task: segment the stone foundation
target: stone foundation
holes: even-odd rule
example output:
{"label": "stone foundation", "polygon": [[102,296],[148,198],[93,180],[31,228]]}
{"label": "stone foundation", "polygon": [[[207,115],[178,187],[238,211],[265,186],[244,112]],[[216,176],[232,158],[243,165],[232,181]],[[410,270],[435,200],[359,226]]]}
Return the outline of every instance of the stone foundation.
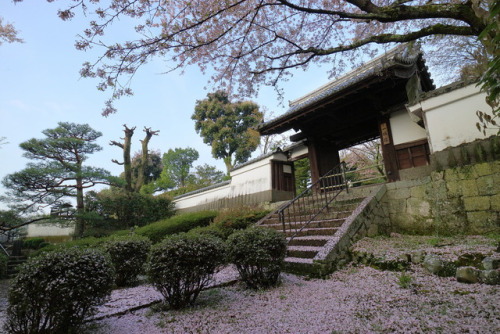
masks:
{"label": "stone foundation", "polygon": [[487,162],[450,168],[440,171],[433,171],[430,176],[408,181],[402,181],[386,184],[387,191],[385,196],[382,200],[386,208],[390,223],[388,230],[399,233],[448,235],[455,234],[473,234],[500,233],[500,161]]}

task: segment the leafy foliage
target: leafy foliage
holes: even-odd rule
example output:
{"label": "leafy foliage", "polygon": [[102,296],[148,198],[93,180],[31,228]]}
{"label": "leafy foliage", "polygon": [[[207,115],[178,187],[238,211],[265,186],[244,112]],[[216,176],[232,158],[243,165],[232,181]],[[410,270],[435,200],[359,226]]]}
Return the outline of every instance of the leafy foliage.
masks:
{"label": "leafy foliage", "polygon": [[167,236],[183,232],[187,232],[192,229],[197,227],[209,225],[212,220],[217,216],[217,212],[213,211],[200,211],[202,212],[188,213],[179,215],[147,225],[136,230],[136,234],[147,237],[154,243],[157,243]]}
{"label": "leafy foliage", "polygon": [[224,239],[226,239],[236,231],[243,230],[253,225],[270,212],[259,208],[254,208],[242,206],[233,208],[230,208],[220,211],[214,221],[210,226],[210,228],[219,231]]}
{"label": "leafy foliage", "polygon": [[[151,183],[159,179],[164,166],[163,165],[161,154],[159,151],[153,151],[148,154],[148,160],[144,167],[143,176],[144,174],[144,184],[143,186]],[[131,162],[132,180],[132,184],[137,184],[137,181],[142,164],[142,159],[143,153],[138,151],[132,158]]]}
{"label": "leafy foliage", "polygon": [[136,226],[143,226],[149,223],[170,217],[174,214],[174,204],[170,198],[162,195],[156,196],[138,193],[131,193],[120,191],[105,190],[98,193],[94,192],[87,193],[86,217],[88,221],[88,225],[94,228],[113,230],[129,228]]}
{"label": "leafy foliage", "polygon": [[148,276],[153,285],[163,296],[167,304],[174,309],[179,309],[194,303],[201,290],[207,286],[216,270],[224,263],[224,253],[225,247],[223,242],[218,238],[208,235],[182,234],[167,237],[160,243],[152,247],[147,270]]}
{"label": "leafy foliage", "polygon": [[308,158],[304,158],[294,162],[295,174],[295,181],[296,195],[300,194],[307,189],[311,182],[311,176],[309,160]]}
{"label": "leafy foliage", "polygon": [[0,17],[0,46],[4,41],[8,43],[18,42],[22,43],[24,41],[18,37],[18,32],[12,24],[8,23],[4,23],[2,17]]}
{"label": "leafy foliage", "polygon": [[[85,77],[96,77],[100,79],[99,90],[111,89],[113,94],[105,109],[104,114],[115,112],[112,100],[124,95],[132,94],[128,84],[122,86],[120,76],[132,77],[138,68],[154,57],[163,57],[171,65],[171,71],[197,64],[203,72],[213,68],[212,80],[221,86],[237,90],[241,96],[249,96],[258,92],[259,85],[276,86],[293,75],[291,69],[299,68],[305,71],[310,63],[327,64],[332,75],[338,75],[339,71],[349,67],[349,63],[360,64],[367,57],[373,57],[378,50],[400,43],[416,41],[427,43],[452,44],[445,36],[463,36],[476,38],[488,23],[488,15],[484,1],[455,1],[447,0],[437,3],[425,0],[411,1],[354,0],[316,1],[263,0],[223,1],[198,1],[184,0],[160,3],[147,1],[113,0],[104,6],[101,2],[75,1],[59,12],[61,19],[71,19],[79,7],[87,15],[94,11],[93,19],[76,44],[82,51],[94,47],[103,47],[103,55],[96,61],[88,61],[80,72]],[[134,28],[142,35],[136,40],[113,40],[108,44],[104,43],[102,37],[115,20],[120,20],[125,15],[137,20]]]}
{"label": "leafy foliage", "polygon": [[103,249],[109,254],[115,269],[115,284],[120,287],[134,285],[137,281],[137,276],[142,273],[150,250],[151,244],[150,240],[144,237],[134,236],[128,236],[124,237],[112,237],[102,244]]}
{"label": "leafy foliage", "polygon": [[[46,206],[59,205],[64,203],[67,196],[76,198],[76,207],[77,213],[82,214],[84,209],[84,196],[83,191],[98,184],[108,184],[112,178],[108,171],[98,168],[83,166],[83,163],[89,155],[102,149],[94,142],[103,134],[94,130],[87,124],[80,124],[60,122],[57,128],[42,131],[46,138],[40,139],[34,138],[20,144],[26,158],[36,161],[36,163],[29,163],[24,170],[6,176],[2,183],[9,190],[8,196],[15,207],[22,212],[37,211]],[[84,230],[84,223],[83,219],[77,219],[75,234],[81,236]]]}
{"label": "leafy foliage", "polygon": [[44,254],[28,261],[13,282],[9,294],[9,303],[5,325],[5,329],[12,333],[68,333],[82,325],[84,320],[95,313],[97,306],[103,303],[110,293],[114,278],[112,265],[108,257],[101,252],[94,249],[83,250],[74,248]]}
{"label": "leafy foliage", "polygon": [[174,188],[181,188],[186,186],[186,182],[193,164],[199,157],[199,153],[194,149],[189,147],[184,149],[180,148],[175,148],[175,150],[169,149],[168,152],[163,155],[163,162],[164,166],[159,183],[163,189]]}
{"label": "leafy foliage", "polygon": [[201,136],[204,142],[212,147],[212,154],[214,158],[219,158],[224,160],[228,173],[236,163],[242,163],[247,161],[251,154],[257,147],[259,143],[260,137],[259,133],[253,128],[260,124],[263,118],[263,114],[259,111],[259,107],[255,103],[247,101],[243,102],[240,101],[232,103],[227,93],[222,91],[208,94],[206,99],[197,101],[192,118],[195,122],[195,129]]}
{"label": "leafy foliage", "polygon": [[22,248],[30,249],[34,249],[35,250],[43,247],[49,244],[41,237],[34,237],[36,238],[32,238],[24,239],[22,242]]}
{"label": "leafy foliage", "polygon": [[479,130],[486,134],[486,130],[490,125],[498,129],[498,134],[500,134],[500,124],[498,120],[500,116],[500,33],[500,0],[495,0],[490,2],[490,22],[479,37],[481,39],[490,40],[490,52],[493,56],[489,63],[488,69],[484,74],[481,80],[482,88],[488,95],[486,101],[492,108],[492,117],[487,113],[479,111],[477,113],[481,121],[476,124]]}
{"label": "leafy foliage", "polygon": [[276,285],[279,281],[279,278],[286,253],[286,240],[280,233],[272,229],[262,228],[252,228],[236,232],[230,236],[227,242],[229,261],[235,264],[238,271],[243,281],[249,288],[256,289],[265,288]]}

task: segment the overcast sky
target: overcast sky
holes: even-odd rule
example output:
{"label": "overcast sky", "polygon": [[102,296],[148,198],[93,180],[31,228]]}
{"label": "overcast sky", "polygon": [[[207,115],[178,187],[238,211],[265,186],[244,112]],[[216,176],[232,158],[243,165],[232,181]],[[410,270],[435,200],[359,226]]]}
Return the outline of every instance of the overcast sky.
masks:
{"label": "overcast sky", "polygon": [[[206,163],[217,166],[220,170],[225,171],[223,161],[212,158],[210,149],[195,131],[191,118],[196,100],[205,98],[210,89],[206,91],[207,80],[196,67],[189,67],[184,74],[177,73],[163,74],[167,64],[159,59],[143,67],[131,82],[134,96],[122,98],[116,105],[118,113],[105,118],[100,114],[109,93],[96,90],[97,80],[80,78],[79,71],[82,63],[95,60],[102,50],[87,52],[77,51],[74,46],[76,36],[87,27],[86,22],[90,19],[79,15],[67,23],[57,18],[57,11],[65,2],[25,1],[15,4],[8,0],[0,2],[0,14],[6,22],[14,24],[25,43],[3,43],[0,48],[0,137],[6,137],[9,143],[0,147],[0,179],[10,173],[23,169],[28,161],[23,156],[18,144],[31,138],[43,138],[42,130],[56,127],[59,121],[86,123],[103,134],[98,143],[103,147],[102,151],[91,156],[86,164],[107,169],[116,175],[122,171],[122,167],[112,163],[111,159],[121,160],[122,153],[118,147],[107,145],[111,141],[123,137],[122,124],[137,127],[133,141],[132,152],[140,150],[140,140],[145,136],[142,130],[144,126],[160,131],[159,136],[153,137],[150,143],[150,149],[166,152],[169,148],[192,147],[199,151],[200,157],[195,165]],[[324,71],[316,69],[306,72],[300,71],[285,84],[285,101],[293,100],[326,83],[329,79]],[[287,110],[285,106],[280,106],[275,93],[272,89],[264,89],[254,101],[279,115]],[[109,40],[126,38],[132,24],[122,20],[123,27],[115,26],[113,32],[103,37]]]}

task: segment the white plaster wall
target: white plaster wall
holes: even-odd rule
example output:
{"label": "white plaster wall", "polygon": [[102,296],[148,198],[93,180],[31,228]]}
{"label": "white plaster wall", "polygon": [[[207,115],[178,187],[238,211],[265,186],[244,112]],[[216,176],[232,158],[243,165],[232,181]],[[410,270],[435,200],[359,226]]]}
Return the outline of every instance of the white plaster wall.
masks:
{"label": "white plaster wall", "polygon": [[52,224],[28,224],[27,227],[27,237],[31,237],[54,236],[68,236],[74,233],[74,226],[64,226],[64,227]]}
{"label": "white plaster wall", "polygon": [[176,209],[183,209],[201,205],[227,198],[231,198],[268,191],[272,189],[271,160],[287,161],[286,155],[282,153],[275,154],[250,164],[237,169],[231,172],[231,184],[223,186],[180,198],[175,200]]}
{"label": "white plaster wall", "polygon": [[416,108],[420,107],[423,111],[424,119],[429,136],[429,141],[431,152],[436,152],[441,151],[449,147],[453,147],[480,139],[488,138],[497,132],[493,129],[488,130],[485,135],[476,128],[476,124],[479,120],[476,114],[478,110],[491,114],[491,108],[485,103],[485,94],[480,92],[479,88],[474,84],[431,98],[421,102],[416,106],[411,107]]}
{"label": "white plaster wall", "polygon": [[396,145],[411,142],[418,140],[424,139],[428,136],[426,132],[427,131],[411,120],[410,116],[406,110],[402,110],[391,114],[390,123],[394,145]]}
{"label": "white plaster wall", "polygon": [[308,148],[306,145],[302,144],[302,145],[295,147],[294,148],[290,153],[291,153],[291,155],[290,157],[292,161],[301,156],[309,154],[308,153]]}
{"label": "white plaster wall", "polygon": [[192,207],[201,205],[222,199],[227,198],[230,192],[230,185],[225,185],[220,187],[208,190],[201,193],[197,193],[189,196],[187,196],[174,200],[176,209],[180,210]]}

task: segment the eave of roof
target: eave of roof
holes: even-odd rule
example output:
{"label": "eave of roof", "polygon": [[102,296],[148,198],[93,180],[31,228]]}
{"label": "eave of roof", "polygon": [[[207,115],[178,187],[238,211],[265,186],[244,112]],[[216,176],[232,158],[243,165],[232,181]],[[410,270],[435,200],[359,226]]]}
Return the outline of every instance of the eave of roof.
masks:
{"label": "eave of roof", "polygon": [[[360,82],[371,77],[379,75],[383,71],[388,69],[395,65],[406,66],[414,66],[422,55],[422,52],[418,46],[413,48],[406,44],[402,44],[377,57],[356,69],[346,74],[338,79],[332,81],[322,86],[310,93],[300,98],[290,102],[290,108],[282,115],[274,119],[260,125],[257,129],[261,133],[293,118],[299,115],[309,107],[321,101],[347,90],[351,87]],[[433,86],[432,81],[429,74],[429,84]]]}
{"label": "eave of roof", "polygon": [[411,107],[419,103],[420,102],[430,98],[439,96],[452,91],[468,86],[472,84],[477,84],[478,80],[473,81],[469,80],[464,80],[460,81],[454,82],[436,89],[431,91],[420,94],[420,95],[417,100],[410,104],[407,106]]}

